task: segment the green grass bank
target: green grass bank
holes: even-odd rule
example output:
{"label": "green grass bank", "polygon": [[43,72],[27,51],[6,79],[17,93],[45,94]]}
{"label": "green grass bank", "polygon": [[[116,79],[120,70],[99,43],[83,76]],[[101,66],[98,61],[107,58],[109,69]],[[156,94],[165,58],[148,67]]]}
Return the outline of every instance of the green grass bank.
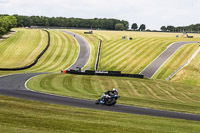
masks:
{"label": "green grass bank", "polygon": [[175,111],[200,114],[200,88],[196,86],[191,86],[183,84],[173,82],[169,82],[161,80],[137,79],[133,78],[115,77],[91,76],[76,75],[62,74],[47,74],[45,75],[40,75],[33,78],[27,83],[28,88],[37,91],[50,93],[60,95],[85,99],[96,100],[102,95],[102,93],[113,88],[117,88],[120,96],[121,96],[117,103],[144,107],[158,109]]}

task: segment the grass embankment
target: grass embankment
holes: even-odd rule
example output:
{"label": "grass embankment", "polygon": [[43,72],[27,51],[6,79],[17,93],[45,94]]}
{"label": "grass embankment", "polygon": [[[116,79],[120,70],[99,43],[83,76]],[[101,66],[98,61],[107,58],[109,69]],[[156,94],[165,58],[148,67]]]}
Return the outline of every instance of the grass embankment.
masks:
{"label": "grass embankment", "polygon": [[175,71],[181,66],[186,63],[196,50],[197,50],[199,45],[197,44],[188,44],[182,47],[174,53],[175,54],[171,56],[166,62],[156,73],[153,77],[154,78],[161,79],[165,79]]}
{"label": "grass embankment", "polygon": [[[33,61],[46,46],[47,44],[48,37],[46,32],[44,31],[35,30],[29,29],[15,29],[19,31],[19,32],[15,34],[4,40],[0,41],[1,52],[2,58],[0,58],[1,62],[0,66],[5,68],[10,67],[16,67],[20,66],[24,66]],[[74,39],[69,35],[62,33],[58,31],[49,31],[50,33],[51,40],[49,49],[46,52],[40,59],[36,65],[28,69],[20,71],[4,72],[5,71],[0,72],[0,75],[3,75],[11,73],[40,72],[57,72],[59,71],[67,68],[74,63],[78,55],[79,48],[77,43],[75,39]]]}
{"label": "grass embankment", "polygon": [[192,85],[200,86],[200,66],[199,68],[200,64],[200,53],[198,53],[196,57],[189,63],[191,64],[189,64],[181,70],[173,77],[171,81],[181,82],[182,83]]}
{"label": "grass embankment", "polygon": [[[191,39],[187,38],[183,38],[180,33],[167,33],[141,32],[117,31],[98,31],[94,30],[94,33],[91,35],[84,35],[83,32],[85,31],[74,30],[72,31],[82,35],[89,40],[89,39],[94,40],[97,40],[92,42],[98,42],[98,38],[102,39],[102,45],[99,70],[112,70],[121,71],[125,73],[139,73],[150,63],[162,52],[167,48],[167,46],[174,42],[185,41],[194,41],[198,40],[199,35],[198,34],[194,34],[195,38]],[[122,36],[131,37],[133,37],[133,40],[122,39]],[[181,37],[180,38],[176,38],[177,34]],[[95,38],[96,39],[91,39],[91,38]],[[95,50],[97,51],[97,47]],[[99,45],[94,45],[97,46]]]}
{"label": "grass embankment", "polygon": [[7,38],[0,41],[0,64],[0,68],[11,68],[22,67],[32,63],[33,61],[37,56],[44,48],[45,45],[43,45],[45,42],[45,36],[47,36],[46,32],[41,30],[33,30],[17,29],[18,31],[17,33]]}
{"label": "grass embankment", "polygon": [[138,133],[150,133],[148,132],[158,133],[162,132],[165,133],[169,132],[180,133],[194,133],[199,132],[200,128],[199,122],[190,121],[174,119],[170,119],[157,117],[146,116],[140,115],[119,113],[86,109],[73,107],[63,106],[56,105],[30,101],[14,98],[2,96],[0,94],[0,132],[7,133],[11,132],[14,133],[20,132],[21,133],[47,133],[54,133],[67,132],[65,133],[74,132],[100,133],[111,132],[115,132]]}
{"label": "grass embankment", "polygon": [[112,77],[90,76],[73,75],[59,74],[50,74],[48,75],[42,75],[32,78],[27,84],[30,89],[37,91],[50,93],[72,97],[87,99],[96,100],[100,97],[102,93],[113,88],[113,87],[117,88],[121,97],[118,102],[122,104],[134,105],[138,106],[158,109],[178,111],[191,113],[195,113],[200,114],[200,87],[191,86],[170,82],[159,80],[137,79],[132,78]]}
{"label": "grass embankment", "polygon": [[28,71],[37,72],[57,72],[61,70],[65,69],[72,65],[75,61],[78,55],[79,49],[79,47],[75,39],[69,35],[66,34],[58,31],[50,31],[51,40],[49,49],[46,52],[41,58],[37,64],[28,70]]}

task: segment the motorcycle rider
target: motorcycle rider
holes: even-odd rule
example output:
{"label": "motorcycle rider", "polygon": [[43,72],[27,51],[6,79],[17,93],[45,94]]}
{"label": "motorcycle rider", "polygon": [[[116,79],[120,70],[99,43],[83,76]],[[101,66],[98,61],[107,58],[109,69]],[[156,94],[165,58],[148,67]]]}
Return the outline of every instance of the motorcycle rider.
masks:
{"label": "motorcycle rider", "polygon": [[103,103],[105,100],[113,95],[118,95],[117,89],[115,88],[114,88],[110,91],[104,92],[100,99],[100,103]]}

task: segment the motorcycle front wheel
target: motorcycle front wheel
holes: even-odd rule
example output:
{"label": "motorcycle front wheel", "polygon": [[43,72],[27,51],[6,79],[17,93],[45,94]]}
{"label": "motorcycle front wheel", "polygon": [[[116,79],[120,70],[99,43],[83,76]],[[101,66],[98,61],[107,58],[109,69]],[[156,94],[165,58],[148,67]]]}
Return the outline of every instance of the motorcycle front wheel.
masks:
{"label": "motorcycle front wheel", "polygon": [[100,103],[100,99],[98,99],[95,103],[95,104],[99,104]]}

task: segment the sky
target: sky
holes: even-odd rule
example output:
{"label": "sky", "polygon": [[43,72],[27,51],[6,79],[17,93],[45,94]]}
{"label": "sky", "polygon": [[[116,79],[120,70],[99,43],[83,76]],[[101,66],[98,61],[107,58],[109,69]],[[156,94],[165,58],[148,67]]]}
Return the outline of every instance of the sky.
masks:
{"label": "sky", "polygon": [[148,29],[155,30],[159,30],[161,26],[166,26],[170,25],[177,26],[187,26],[191,24],[195,24],[200,23],[200,14],[199,16],[200,8],[200,0],[0,0],[0,14],[7,14],[11,15],[15,14],[31,16],[33,15],[38,16],[56,17],[60,17],[60,16],[64,17],[93,18],[112,18],[129,21],[129,26],[136,22],[138,25],[145,24]]}

